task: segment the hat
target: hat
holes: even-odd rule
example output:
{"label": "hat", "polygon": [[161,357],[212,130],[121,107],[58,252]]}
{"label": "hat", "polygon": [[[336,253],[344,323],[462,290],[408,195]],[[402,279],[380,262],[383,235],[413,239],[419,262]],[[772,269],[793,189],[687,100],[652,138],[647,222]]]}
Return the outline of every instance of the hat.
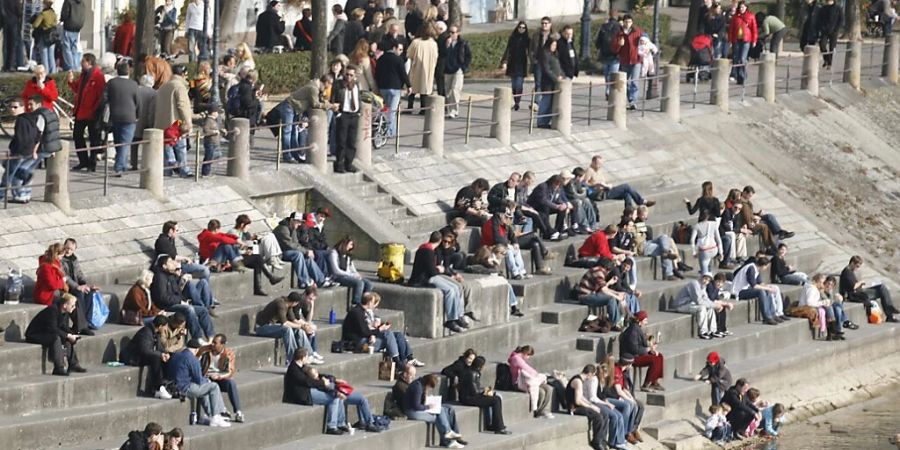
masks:
{"label": "hat", "polygon": [[648,318],[648,313],[645,311],[641,310],[636,313],[634,317],[639,322],[644,320]]}
{"label": "hat", "polygon": [[633,363],[634,359],[629,357],[623,356],[622,355],[619,359],[618,364],[621,365],[629,365]]}
{"label": "hat", "polygon": [[707,358],[707,362],[714,365],[717,364],[720,360],[719,354],[717,352],[713,351],[708,354]]}
{"label": "hat", "polygon": [[294,211],[289,216],[290,219],[298,221],[303,221],[304,219],[304,212]]}
{"label": "hat", "polygon": [[572,179],[575,177],[574,176],[571,171],[567,170],[563,170],[560,174],[560,177],[564,179]]}
{"label": "hat", "polygon": [[316,209],[316,214],[320,214],[325,216],[329,218],[333,216],[332,215],[330,208],[326,207],[320,207]]}
{"label": "hat", "polygon": [[713,279],[713,275],[710,272],[706,271],[708,272],[704,272],[701,274],[701,278],[708,278],[711,280]]}

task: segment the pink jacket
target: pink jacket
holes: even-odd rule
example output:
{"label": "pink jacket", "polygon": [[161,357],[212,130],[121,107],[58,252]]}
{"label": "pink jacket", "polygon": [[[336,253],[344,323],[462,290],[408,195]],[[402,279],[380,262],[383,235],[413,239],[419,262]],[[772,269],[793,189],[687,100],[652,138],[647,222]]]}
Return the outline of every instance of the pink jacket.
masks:
{"label": "pink jacket", "polygon": [[546,377],[528,364],[524,357],[520,353],[512,352],[508,359],[512,380],[519,390],[529,393],[530,405],[530,410],[533,411],[537,409],[537,405],[540,386],[546,383]]}

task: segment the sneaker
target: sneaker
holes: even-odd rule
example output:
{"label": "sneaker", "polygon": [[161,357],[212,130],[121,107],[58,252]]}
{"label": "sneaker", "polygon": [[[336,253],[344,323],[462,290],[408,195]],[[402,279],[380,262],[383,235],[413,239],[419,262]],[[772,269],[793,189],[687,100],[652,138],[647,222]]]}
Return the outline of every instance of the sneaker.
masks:
{"label": "sneaker", "polygon": [[510,315],[518,317],[520,317],[524,316],[524,313],[523,313],[519,310],[517,306],[513,306],[510,311]]}
{"label": "sneaker", "polygon": [[200,346],[205,346],[209,345],[209,343],[206,339],[200,338],[197,339],[197,340]]}
{"label": "sneaker", "polygon": [[708,333],[703,333],[699,335],[699,338],[703,340],[708,340],[712,339],[712,335]]}
{"label": "sneaker", "polygon": [[550,420],[551,419],[555,419],[555,416],[550,412],[546,412],[538,416],[541,418]]}
{"label": "sneaker", "polygon": [[226,428],[231,427],[231,423],[226,420],[223,416],[219,415],[214,415],[216,416],[211,417],[209,421],[209,427],[219,427]]}
{"label": "sneaker", "polygon": [[551,268],[546,266],[537,270],[535,273],[539,275],[550,275],[552,272]]}
{"label": "sneaker", "polygon": [[427,364],[415,358],[413,358],[409,360],[408,359],[407,363],[413,366],[419,368],[419,367],[423,367]]}
{"label": "sneaker", "polygon": [[449,322],[445,322],[444,327],[449,329],[451,331],[456,333],[460,333],[464,331],[464,329],[459,326],[455,321],[447,321]]}
{"label": "sneaker", "polygon": [[164,386],[160,386],[160,388],[155,392],[154,397],[158,399],[162,399],[166,400],[174,398],[173,397],[167,390]]}
{"label": "sneaker", "polygon": [[787,316],[784,315],[780,316],[779,316],[782,321],[788,321],[792,320]]}
{"label": "sneaker", "polygon": [[462,435],[452,430],[449,430],[444,436],[445,439],[450,440],[454,440],[462,437]]}
{"label": "sneaker", "polygon": [[461,316],[460,318],[456,320],[456,322],[460,327],[465,328],[469,328],[470,326],[469,322],[466,320],[465,316]]}
{"label": "sneaker", "polygon": [[713,333],[713,336],[717,338],[722,338],[726,337],[726,333],[722,332],[717,332]]}
{"label": "sneaker", "polygon": [[555,232],[550,236],[549,240],[554,241],[559,240],[560,238],[560,234],[559,232]]}
{"label": "sneaker", "polygon": [[311,357],[310,359],[310,363],[314,365],[319,365],[324,364],[325,361],[323,357],[319,356],[320,357]]}
{"label": "sneaker", "polygon": [[465,448],[465,446],[454,440],[449,445],[448,443],[447,448],[455,449],[464,448]]}

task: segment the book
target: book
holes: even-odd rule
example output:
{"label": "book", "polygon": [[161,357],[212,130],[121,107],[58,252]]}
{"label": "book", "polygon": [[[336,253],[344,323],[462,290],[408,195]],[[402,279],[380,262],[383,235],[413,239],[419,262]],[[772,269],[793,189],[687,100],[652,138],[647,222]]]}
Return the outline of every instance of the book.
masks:
{"label": "book", "polygon": [[425,412],[433,414],[440,414],[442,405],[442,397],[437,395],[428,395],[425,400],[425,404],[427,408]]}

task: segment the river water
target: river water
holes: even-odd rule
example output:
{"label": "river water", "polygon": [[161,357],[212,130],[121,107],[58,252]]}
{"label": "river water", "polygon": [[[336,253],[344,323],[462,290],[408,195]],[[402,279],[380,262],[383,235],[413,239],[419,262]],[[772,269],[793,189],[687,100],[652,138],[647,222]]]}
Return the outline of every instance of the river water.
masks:
{"label": "river water", "polygon": [[778,440],[753,447],[754,450],[898,450],[898,446],[892,444],[892,440],[900,431],[900,392],[896,392],[841,409],[794,424],[788,425],[784,427]]}

